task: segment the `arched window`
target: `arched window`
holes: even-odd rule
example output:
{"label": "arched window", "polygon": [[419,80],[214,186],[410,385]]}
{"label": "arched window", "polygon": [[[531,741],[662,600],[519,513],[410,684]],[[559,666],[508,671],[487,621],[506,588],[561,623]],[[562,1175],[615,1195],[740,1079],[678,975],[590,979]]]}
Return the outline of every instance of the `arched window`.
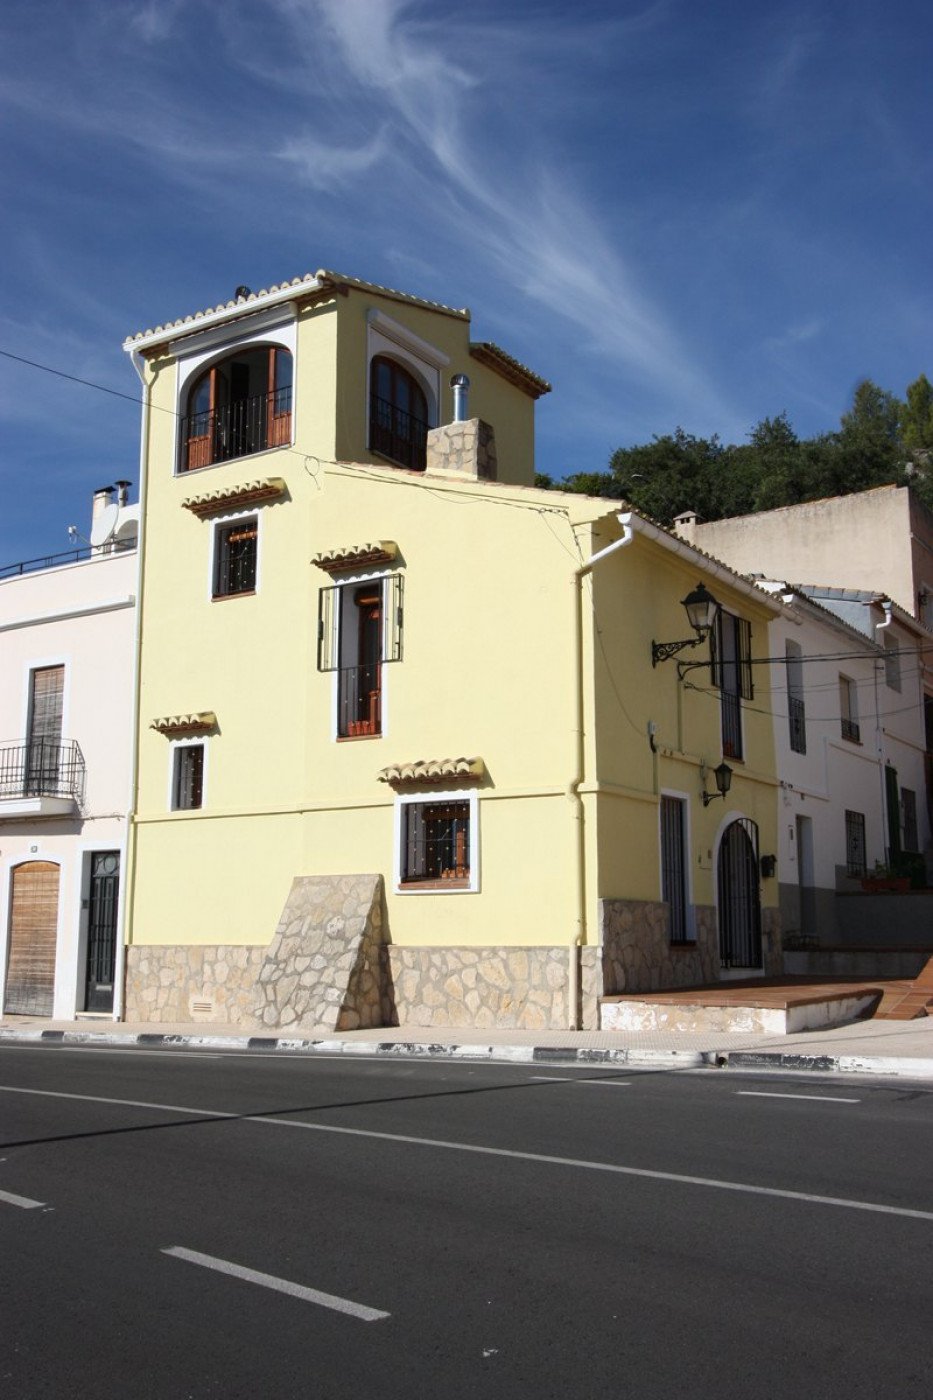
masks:
{"label": "arched window", "polygon": [[212,366],[195,381],[188,394],[185,415],[182,421],[182,470],[189,470],[291,443],[292,379],[292,357],[289,351],[275,345],[242,350]]}
{"label": "arched window", "polygon": [[411,373],[395,360],[379,354],[371,361],[370,384],[370,449],[408,468],[424,470],[426,463],[426,436],[429,425],[427,401],[424,391]]}

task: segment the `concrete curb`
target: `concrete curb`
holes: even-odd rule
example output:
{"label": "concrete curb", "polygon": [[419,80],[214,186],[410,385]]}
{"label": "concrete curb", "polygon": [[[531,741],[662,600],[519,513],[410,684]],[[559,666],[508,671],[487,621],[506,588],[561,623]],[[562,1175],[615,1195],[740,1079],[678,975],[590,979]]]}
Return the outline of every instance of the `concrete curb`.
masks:
{"label": "concrete curb", "polygon": [[489,1044],[453,1044],[421,1042],[321,1040],[258,1036],[220,1036],[161,1033],[10,1029],[0,1028],[0,1042],[151,1048],[181,1047],[328,1056],[444,1059],[512,1063],[599,1065],[628,1065],[632,1067],[679,1069],[709,1068],[859,1074],[933,1080],[933,1059],[856,1054],[797,1054],[784,1051],[643,1049],[631,1047],[606,1048]]}

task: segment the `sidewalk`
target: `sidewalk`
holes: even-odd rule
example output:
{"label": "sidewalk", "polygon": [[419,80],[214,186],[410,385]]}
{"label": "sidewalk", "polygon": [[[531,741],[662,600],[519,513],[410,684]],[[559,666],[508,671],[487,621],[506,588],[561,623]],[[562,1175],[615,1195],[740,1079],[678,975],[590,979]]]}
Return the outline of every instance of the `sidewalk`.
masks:
{"label": "sidewalk", "polygon": [[682,1068],[720,1067],[858,1073],[933,1080],[933,1016],[906,1022],[866,1020],[844,1026],[778,1036],[761,1034],[588,1031],[534,1031],[499,1029],[394,1027],[339,1033],[323,1029],[317,1034],[306,1029],[291,1036],[244,1032],[239,1026],[202,1023],[134,1024],[95,1019],[65,1021],[9,1016],[0,1018],[0,1044],[53,1043],[90,1046],[184,1047],[316,1055],[350,1055],[517,1062],[545,1061],[568,1064],[601,1064]]}

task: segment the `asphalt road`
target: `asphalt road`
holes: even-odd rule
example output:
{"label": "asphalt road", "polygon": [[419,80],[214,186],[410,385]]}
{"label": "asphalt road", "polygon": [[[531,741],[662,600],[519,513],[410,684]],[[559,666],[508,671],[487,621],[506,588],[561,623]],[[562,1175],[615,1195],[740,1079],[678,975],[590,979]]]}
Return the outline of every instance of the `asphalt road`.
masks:
{"label": "asphalt road", "polygon": [[12,1400],[131,1400],[447,1397],[690,1397],[695,1400],[930,1396],[933,1392],[933,1090],[902,1083],[806,1077],[411,1061],[297,1058],[251,1054],[6,1046],[0,1051],[0,1394]]}

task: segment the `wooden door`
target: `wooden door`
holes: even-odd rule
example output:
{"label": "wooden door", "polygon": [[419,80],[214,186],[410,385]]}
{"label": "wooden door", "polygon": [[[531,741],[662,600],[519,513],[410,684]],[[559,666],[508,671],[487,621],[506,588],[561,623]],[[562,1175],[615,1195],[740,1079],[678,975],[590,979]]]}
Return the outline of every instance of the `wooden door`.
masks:
{"label": "wooden door", "polygon": [[11,911],[8,967],[4,1003],[4,1013],[44,1016],[52,1015],[59,894],[59,865],[43,861],[32,861],[14,868],[11,881]]}

